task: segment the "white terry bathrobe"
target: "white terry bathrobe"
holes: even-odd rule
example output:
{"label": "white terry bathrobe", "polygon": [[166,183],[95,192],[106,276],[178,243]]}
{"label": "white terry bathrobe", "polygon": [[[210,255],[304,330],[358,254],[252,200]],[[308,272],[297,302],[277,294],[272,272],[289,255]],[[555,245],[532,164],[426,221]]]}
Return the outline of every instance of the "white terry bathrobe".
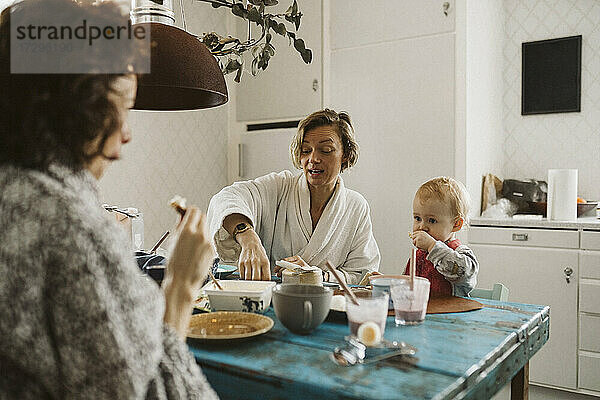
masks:
{"label": "white terry bathrobe", "polygon": [[248,181],[237,182],[223,189],[211,199],[208,212],[210,234],[214,239],[218,255],[224,262],[237,264],[241,248],[221,225],[225,217],[235,213],[242,214],[250,219],[264,246],[272,269],[277,260],[287,257],[297,255],[311,265],[326,269],[325,263],[328,259],[334,267],[343,272],[348,283],[357,284],[366,272],[379,270],[380,254],[372,232],[369,206],[363,196],[352,190],[345,188],[342,178],[338,176],[338,181],[333,195],[323,212],[313,232],[310,211],[310,193],[305,174],[295,175],[288,171],[277,173],[273,173]]}

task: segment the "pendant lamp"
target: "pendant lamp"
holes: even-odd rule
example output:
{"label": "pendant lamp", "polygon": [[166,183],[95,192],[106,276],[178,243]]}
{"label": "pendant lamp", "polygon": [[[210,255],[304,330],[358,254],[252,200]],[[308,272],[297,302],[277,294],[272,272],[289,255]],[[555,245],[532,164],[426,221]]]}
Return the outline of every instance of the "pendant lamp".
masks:
{"label": "pendant lamp", "polygon": [[140,110],[171,111],[201,109],[219,106],[228,101],[228,92],[223,74],[215,58],[204,44],[197,37],[173,25],[175,21],[171,0],[132,0],[131,18],[133,26],[142,25],[146,32],[150,32],[150,73],[139,75],[136,101],[133,109]]}

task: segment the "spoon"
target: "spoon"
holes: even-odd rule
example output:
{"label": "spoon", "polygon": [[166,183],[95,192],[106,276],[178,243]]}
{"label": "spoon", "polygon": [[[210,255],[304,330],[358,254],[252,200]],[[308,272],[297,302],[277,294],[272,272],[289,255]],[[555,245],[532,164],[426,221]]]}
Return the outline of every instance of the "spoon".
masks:
{"label": "spoon", "polygon": [[[414,356],[418,352],[416,348],[403,342],[389,341],[384,339],[378,347],[371,348],[367,348],[354,337],[345,337],[347,345],[342,347],[336,347],[331,355],[332,361],[341,366],[350,366],[358,364],[367,364],[383,360],[389,358],[401,355],[406,356]],[[391,351],[378,352],[378,350],[391,350]],[[370,355],[367,353],[377,353]]]}

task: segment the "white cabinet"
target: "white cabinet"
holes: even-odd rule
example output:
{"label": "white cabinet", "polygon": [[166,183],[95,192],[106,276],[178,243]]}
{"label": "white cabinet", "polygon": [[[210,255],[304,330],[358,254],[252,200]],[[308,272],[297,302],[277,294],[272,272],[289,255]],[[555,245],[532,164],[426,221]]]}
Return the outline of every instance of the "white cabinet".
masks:
{"label": "white cabinet", "polygon": [[[501,282],[510,289],[509,300],[524,303],[550,305],[550,339],[530,361],[530,381],[574,389],[577,385],[577,282],[578,250],[504,246],[498,245],[475,244],[470,239],[470,245],[480,263],[480,270],[478,278],[478,287],[492,287],[494,283]],[[564,271],[567,267],[572,269],[571,280],[567,282]],[[557,360],[560,360],[560,368],[557,368]]]}
{"label": "white cabinet", "polygon": [[[303,0],[298,2],[299,8],[303,15],[297,35],[304,40],[306,47],[312,50],[313,58],[311,64],[306,65],[293,45],[289,46],[288,39],[274,33],[272,42],[275,46],[276,54],[270,61],[267,69],[256,76],[244,75],[239,86],[237,83],[235,96],[237,121],[257,121],[277,119],[299,119],[321,108],[322,100],[322,5],[321,0]],[[236,29],[239,37],[246,37],[247,25],[237,20]],[[280,1],[280,10],[274,10],[269,12],[283,12],[293,1]],[[260,34],[259,30],[253,30],[253,38]],[[250,59],[247,68],[251,70]]]}
{"label": "white cabinet", "polygon": [[582,250],[580,254],[580,282],[579,305],[580,328],[579,357],[579,377],[578,382],[580,388],[600,392],[600,232],[584,230],[581,233],[581,246]]}
{"label": "white cabinet", "polygon": [[239,153],[239,169],[238,174],[239,178],[244,180],[253,179],[271,172],[277,172],[285,169],[296,171],[292,163],[289,151],[285,151],[289,146],[292,139],[297,130],[294,129],[274,129],[272,130],[248,132],[240,136]]}
{"label": "white cabinet", "polygon": [[550,338],[544,347],[532,358],[530,366],[530,382],[584,393],[600,395],[600,240],[600,232],[577,229],[553,229],[473,226],[469,233],[469,243],[480,263],[478,287],[490,287],[497,282],[505,284],[510,290],[509,301],[550,305]]}
{"label": "white cabinet", "polygon": [[363,0],[330,0],[330,21],[331,45],[332,50],[343,48],[360,46],[441,33],[450,33],[454,31],[455,25],[455,18],[454,1],[436,0],[432,1],[412,0],[402,0],[402,2],[391,2],[387,0],[371,0],[367,2]]}

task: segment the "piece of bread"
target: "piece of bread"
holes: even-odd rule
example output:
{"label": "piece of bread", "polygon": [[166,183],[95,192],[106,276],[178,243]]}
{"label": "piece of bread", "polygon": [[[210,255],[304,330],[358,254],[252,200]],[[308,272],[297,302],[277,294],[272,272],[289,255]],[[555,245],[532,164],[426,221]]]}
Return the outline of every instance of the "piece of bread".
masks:
{"label": "piece of bread", "polygon": [[170,206],[174,208],[182,217],[184,216],[187,210],[186,203],[186,199],[178,195],[175,195],[169,202]]}

